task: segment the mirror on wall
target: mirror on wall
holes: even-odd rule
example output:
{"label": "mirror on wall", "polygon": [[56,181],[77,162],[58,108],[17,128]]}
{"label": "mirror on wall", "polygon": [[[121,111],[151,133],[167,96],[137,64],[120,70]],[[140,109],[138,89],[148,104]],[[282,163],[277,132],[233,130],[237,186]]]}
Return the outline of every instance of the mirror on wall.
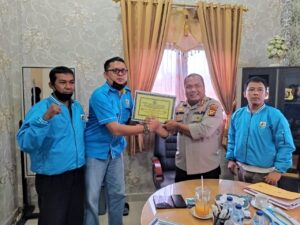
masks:
{"label": "mirror on wall", "polygon": [[[22,67],[22,74],[23,96],[23,107],[22,114],[24,119],[26,114],[31,107],[42,99],[47,97],[52,93],[52,89],[49,86],[49,72],[54,67],[32,67]],[[26,154],[24,165],[25,167],[25,177],[35,176],[34,175],[30,168],[30,157]],[[71,68],[75,74],[75,68]],[[73,96],[75,96],[75,92],[74,94]]]}

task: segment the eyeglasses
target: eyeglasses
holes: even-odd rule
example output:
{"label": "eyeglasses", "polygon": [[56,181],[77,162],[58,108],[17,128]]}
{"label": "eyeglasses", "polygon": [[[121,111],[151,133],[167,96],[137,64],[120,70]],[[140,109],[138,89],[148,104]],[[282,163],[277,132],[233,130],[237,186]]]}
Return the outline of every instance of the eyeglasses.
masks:
{"label": "eyeglasses", "polygon": [[110,69],[105,71],[110,71],[117,75],[121,73],[122,74],[127,74],[128,70],[129,69],[120,69],[114,68],[116,69]]}

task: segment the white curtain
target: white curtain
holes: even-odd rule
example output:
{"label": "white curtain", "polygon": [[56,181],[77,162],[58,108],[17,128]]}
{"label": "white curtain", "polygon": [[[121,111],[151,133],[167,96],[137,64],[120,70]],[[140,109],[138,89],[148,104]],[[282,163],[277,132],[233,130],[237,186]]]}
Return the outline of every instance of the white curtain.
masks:
{"label": "white curtain", "polygon": [[184,84],[184,78],[189,74],[193,73],[197,73],[203,76],[205,84],[206,90],[206,95],[213,98],[218,99],[214,91],[211,81],[207,62],[205,53],[203,49],[192,50],[186,53],[179,50],[170,48],[165,50],[161,64],[153,87],[151,92],[155,92],[164,94],[175,95],[177,104],[181,101],[185,101]]}

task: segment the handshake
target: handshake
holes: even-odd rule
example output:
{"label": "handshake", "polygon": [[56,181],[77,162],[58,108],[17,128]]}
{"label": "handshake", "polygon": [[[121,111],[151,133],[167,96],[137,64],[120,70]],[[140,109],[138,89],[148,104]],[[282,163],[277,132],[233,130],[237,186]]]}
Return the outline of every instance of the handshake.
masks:
{"label": "handshake", "polygon": [[145,119],[144,128],[144,133],[147,134],[151,132],[154,132],[160,136],[166,138],[169,134],[170,133],[174,133],[178,132],[179,128],[179,124],[177,121],[173,120],[169,120],[162,124],[161,124],[157,118],[152,117]]}

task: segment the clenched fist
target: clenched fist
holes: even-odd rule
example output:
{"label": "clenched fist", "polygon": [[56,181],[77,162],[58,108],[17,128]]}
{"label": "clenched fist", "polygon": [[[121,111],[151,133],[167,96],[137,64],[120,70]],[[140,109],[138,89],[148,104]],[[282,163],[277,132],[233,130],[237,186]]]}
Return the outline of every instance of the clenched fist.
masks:
{"label": "clenched fist", "polygon": [[55,104],[51,104],[51,105],[46,112],[43,117],[43,119],[47,121],[48,120],[49,120],[56,115],[61,113],[61,109],[60,106],[59,106]]}

